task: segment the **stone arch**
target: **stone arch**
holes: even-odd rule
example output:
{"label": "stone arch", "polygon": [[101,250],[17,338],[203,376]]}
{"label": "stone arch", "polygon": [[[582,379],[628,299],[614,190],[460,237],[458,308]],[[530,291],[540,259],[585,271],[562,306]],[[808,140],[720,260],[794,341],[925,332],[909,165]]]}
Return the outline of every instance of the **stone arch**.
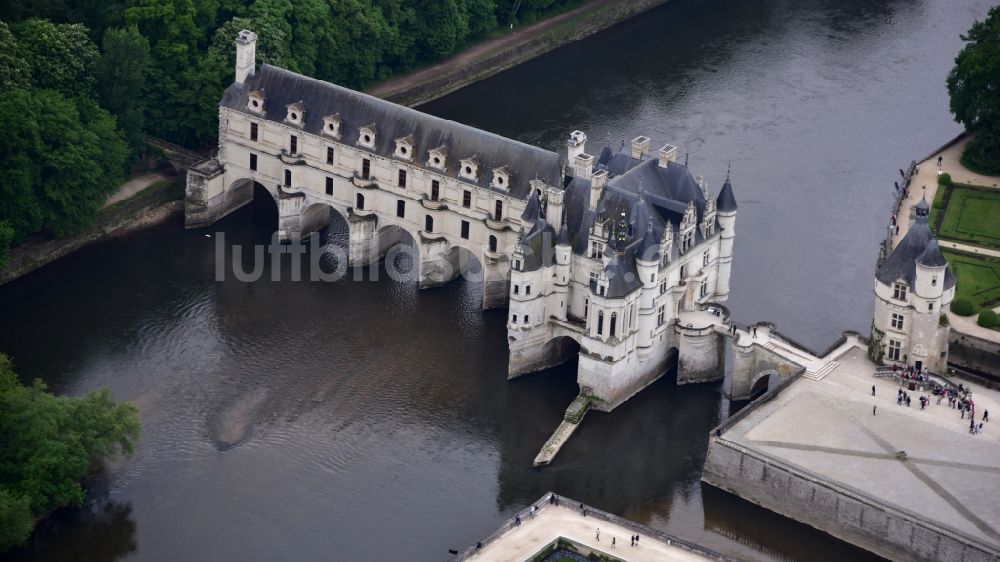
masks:
{"label": "stone arch", "polygon": [[578,356],[581,347],[579,339],[570,335],[560,335],[554,337],[546,342],[544,347],[543,354],[553,362],[549,366],[554,366],[571,360]]}
{"label": "stone arch", "polygon": [[224,192],[224,208],[235,209],[249,204],[252,208],[254,221],[267,229],[269,237],[279,227],[279,203],[277,194],[265,185],[251,178],[239,178],[229,183]]}
{"label": "stone arch", "polygon": [[421,267],[421,242],[419,233],[415,233],[405,226],[388,222],[378,226],[375,232],[375,243],[379,256],[385,260],[385,268],[390,277],[398,281],[414,281],[420,279]]}
{"label": "stone arch", "polygon": [[755,375],[751,380],[749,395],[749,399],[752,400],[765,393],[772,387],[772,383],[776,383],[780,380],[780,376],[776,370],[769,369]]}
{"label": "stone arch", "polygon": [[347,215],[335,206],[323,201],[315,201],[317,202],[308,203],[304,206],[301,216],[300,228],[301,236],[304,239],[314,232],[318,232],[329,226],[335,213],[347,223]]}

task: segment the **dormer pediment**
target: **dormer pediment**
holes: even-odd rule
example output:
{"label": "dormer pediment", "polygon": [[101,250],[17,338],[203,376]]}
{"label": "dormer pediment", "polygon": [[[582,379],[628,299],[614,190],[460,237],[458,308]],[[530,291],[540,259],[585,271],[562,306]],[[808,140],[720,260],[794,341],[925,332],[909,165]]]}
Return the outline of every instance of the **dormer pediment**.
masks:
{"label": "dormer pediment", "polygon": [[286,105],[287,112],[285,121],[290,124],[300,126],[302,125],[304,116],[304,107],[301,101]]}
{"label": "dormer pediment", "polygon": [[341,119],[339,113],[335,113],[324,117],[324,121],[323,134],[337,138],[341,137],[340,134]]}
{"label": "dormer pediment", "polygon": [[377,132],[376,128],[374,123],[359,127],[359,132],[358,145],[368,148],[374,148]]}
{"label": "dormer pediment", "polygon": [[477,179],[479,161],[476,155],[460,160],[460,176],[465,179],[476,181]]}
{"label": "dormer pediment", "polygon": [[505,190],[509,188],[510,174],[509,168],[505,165],[492,170],[493,173],[492,186],[496,188],[505,189]]}
{"label": "dormer pediment", "polygon": [[264,104],[266,100],[263,90],[254,90],[248,93],[248,109],[253,112],[260,114],[264,114]]}
{"label": "dormer pediment", "polygon": [[403,137],[395,139],[395,150],[394,155],[398,158],[408,160],[412,160],[414,143],[414,139],[412,135],[408,135]]}
{"label": "dormer pediment", "polygon": [[432,167],[441,170],[446,169],[447,147],[443,145],[429,151],[427,164]]}

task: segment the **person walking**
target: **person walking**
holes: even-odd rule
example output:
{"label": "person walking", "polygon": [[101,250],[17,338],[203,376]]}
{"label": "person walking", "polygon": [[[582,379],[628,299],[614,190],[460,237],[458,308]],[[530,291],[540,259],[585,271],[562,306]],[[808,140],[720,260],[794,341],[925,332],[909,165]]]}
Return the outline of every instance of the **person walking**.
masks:
{"label": "person walking", "polygon": [[616,546],[616,539],[614,536],[612,539],[611,547],[613,550]]}
{"label": "person walking", "polygon": [[876,414],[877,406],[877,404],[873,404],[873,416],[877,415]]}
{"label": "person walking", "polygon": [[635,546],[635,535],[631,535],[630,538],[630,546],[633,547]]}
{"label": "person walking", "polygon": [[871,392],[872,392],[872,396],[875,396],[876,394],[876,389],[875,385],[872,385]]}
{"label": "person walking", "polygon": [[752,337],[755,338],[757,337],[757,328],[755,325],[753,328],[753,333]]}
{"label": "person walking", "polygon": [[987,411],[984,407],[983,416],[983,418],[982,418],[984,422],[988,422],[988,409]]}
{"label": "person walking", "polygon": [[596,530],[596,539],[599,543],[600,539],[600,531],[599,526]]}

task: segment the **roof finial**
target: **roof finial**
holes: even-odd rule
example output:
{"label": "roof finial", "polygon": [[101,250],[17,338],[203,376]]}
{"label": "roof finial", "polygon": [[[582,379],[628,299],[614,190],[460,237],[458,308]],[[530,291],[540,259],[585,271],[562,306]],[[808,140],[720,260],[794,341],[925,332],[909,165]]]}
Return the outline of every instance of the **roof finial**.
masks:
{"label": "roof finial", "polygon": [[690,151],[686,150],[685,157],[685,168],[689,167],[688,166],[689,158],[689,152]]}
{"label": "roof finial", "polygon": [[726,182],[729,182],[730,180],[731,166],[731,161],[729,161],[727,167],[727,171]]}
{"label": "roof finial", "polygon": [[610,148],[612,140],[612,134],[610,130],[609,130],[607,134],[607,142],[606,146],[607,146]]}

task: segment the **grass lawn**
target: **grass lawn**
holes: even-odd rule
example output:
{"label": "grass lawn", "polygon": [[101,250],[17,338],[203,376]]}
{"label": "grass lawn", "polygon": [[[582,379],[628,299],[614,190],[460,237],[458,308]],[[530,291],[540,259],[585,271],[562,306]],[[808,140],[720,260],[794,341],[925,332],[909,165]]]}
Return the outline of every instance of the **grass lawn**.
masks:
{"label": "grass lawn", "polygon": [[[950,198],[944,210],[944,216],[937,234],[942,239],[961,241],[988,248],[1000,248],[1000,191],[959,185],[950,186]],[[932,210],[932,222],[935,218],[942,202],[939,197],[944,190],[939,188]]]}
{"label": "grass lawn", "polygon": [[957,277],[956,297],[968,297],[976,307],[976,313],[986,303],[1000,298],[1000,259],[978,256],[971,256],[967,254],[950,251],[941,251],[948,261],[951,269]]}

